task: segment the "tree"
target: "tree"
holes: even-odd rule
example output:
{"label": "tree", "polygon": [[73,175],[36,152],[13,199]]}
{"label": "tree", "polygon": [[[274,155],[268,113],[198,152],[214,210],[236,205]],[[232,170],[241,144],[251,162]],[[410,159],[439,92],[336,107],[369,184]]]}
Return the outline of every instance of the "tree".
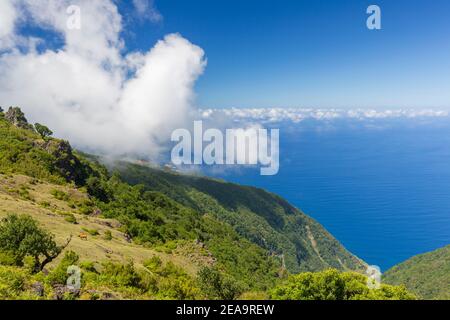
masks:
{"label": "tree", "polygon": [[40,228],[32,217],[25,215],[19,216],[15,214],[10,214],[0,222],[0,251],[8,254],[12,257],[15,265],[22,266],[25,257],[30,256],[34,259],[35,266],[33,272],[39,272],[49,263],[55,259],[70,242],[71,236],[63,246],[58,246],[54,240],[54,236],[46,231]]}
{"label": "tree", "polygon": [[36,130],[40,135],[44,139],[49,136],[53,135],[53,133],[47,126],[37,123],[36,122],[34,126]]}
{"label": "tree", "polygon": [[408,292],[404,287],[381,284],[380,289],[372,289],[367,286],[367,276],[353,272],[340,272],[334,269],[330,269],[320,272],[307,272],[291,276],[285,283],[274,288],[271,293],[272,299],[285,300],[410,300],[415,299],[415,296]]}
{"label": "tree", "polygon": [[107,190],[105,189],[104,184],[100,178],[94,176],[90,176],[86,181],[86,187],[89,195],[98,199],[104,202],[108,202],[109,198],[109,195]]}

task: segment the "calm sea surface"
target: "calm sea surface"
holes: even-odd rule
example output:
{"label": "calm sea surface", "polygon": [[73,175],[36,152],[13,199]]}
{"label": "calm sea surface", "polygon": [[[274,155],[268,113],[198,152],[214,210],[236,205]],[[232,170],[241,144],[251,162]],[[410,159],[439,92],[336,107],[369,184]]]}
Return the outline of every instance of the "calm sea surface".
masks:
{"label": "calm sea surface", "polygon": [[414,255],[435,249],[450,243],[450,120],[446,118],[430,120],[402,119],[392,120],[348,121],[288,123],[280,125],[280,172],[275,177],[259,176],[259,170],[252,168],[234,170],[205,172],[234,182],[261,187],[279,194],[317,220],[352,252],[369,263],[378,265],[384,270]]}

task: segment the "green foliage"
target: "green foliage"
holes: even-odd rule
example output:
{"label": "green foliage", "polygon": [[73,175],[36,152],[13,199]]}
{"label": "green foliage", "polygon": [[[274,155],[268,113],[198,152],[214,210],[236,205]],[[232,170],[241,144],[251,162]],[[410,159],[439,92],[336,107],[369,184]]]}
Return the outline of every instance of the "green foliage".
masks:
{"label": "green foliage", "polygon": [[104,234],[103,239],[107,240],[108,241],[112,240],[113,238],[112,234],[110,230],[106,230]]}
{"label": "green foliage", "polygon": [[[50,138],[43,142],[41,138],[34,130],[30,130],[23,126],[19,125],[15,126],[4,118],[0,118],[0,172],[9,173],[18,173],[55,183],[60,184],[66,181],[73,181],[78,185],[82,185],[89,175],[93,175],[93,169],[88,165],[80,161],[72,151],[70,145],[66,142]],[[10,115],[10,121],[15,121],[14,115]],[[23,124],[20,119],[16,121]]]}
{"label": "green foliage", "polygon": [[367,277],[361,274],[350,272],[340,272],[334,269],[331,269],[320,272],[312,273],[313,272],[301,273],[296,275],[290,276],[286,282],[278,286],[271,291],[271,298],[278,300],[408,300],[415,299],[415,296],[407,291],[404,287],[398,287],[382,284],[379,289],[370,289],[367,285]]}
{"label": "green foliage", "polygon": [[96,198],[101,201],[106,202],[107,202],[109,198],[109,194],[105,187],[105,183],[98,177],[94,176],[90,176],[86,181],[86,187],[89,195]]}
{"label": "green foliage", "polygon": [[141,282],[147,290],[161,299],[175,299],[182,300],[199,298],[199,291],[193,279],[184,271],[180,268],[176,266],[171,262],[164,264],[162,262],[158,257],[154,257],[144,262],[145,272],[141,274],[142,278]]}
{"label": "green foliage", "polygon": [[319,224],[278,196],[257,188],[242,186],[213,179],[172,173],[143,166],[122,163],[116,165],[121,178],[132,185],[143,185],[144,189],[161,193],[180,204],[202,214],[207,214],[231,226],[241,236],[274,255],[282,256],[286,267],[292,273],[303,271],[314,271],[332,267],[338,269],[362,270],[364,267],[361,261],[351,254]]}
{"label": "green foliage", "polygon": [[16,268],[12,267],[4,267],[0,266],[0,300],[9,299],[13,299],[21,296],[22,292],[24,291],[27,278],[26,272],[21,271]]}
{"label": "green foliage", "polygon": [[199,271],[198,276],[198,280],[203,293],[206,294],[207,298],[212,299],[232,300],[237,298],[241,294],[243,290],[243,286],[236,281],[236,280],[229,276],[220,272],[217,268],[204,267]]}
{"label": "green foliage", "polygon": [[390,284],[397,285],[403,285],[412,292],[425,299],[450,299],[450,285],[449,281],[450,269],[450,245],[434,251],[412,257],[404,262],[389,269],[383,276],[383,281]]}
{"label": "green foliage", "polygon": [[50,272],[46,280],[46,281],[52,285],[59,284],[66,284],[67,279],[69,276],[67,272],[68,267],[73,265],[77,265],[78,261],[79,261],[79,257],[75,252],[71,251],[67,251],[64,256],[63,258],[55,269]]}
{"label": "green foliage", "polygon": [[112,177],[107,183],[107,188],[112,191],[112,198],[108,203],[102,202],[97,203],[105,217],[118,219],[125,224],[127,233],[134,238],[138,242],[144,242],[154,244],[162,244],[172,240],[187,239],[195,239],[197,235],[197,231],[200,225],[199,221],[200,217],[196,212],[177,203],[158,192],[148,192],[141,186],[136,186],[132,187],[127,184],[122,182],[116,177]]}
{"label": "green foliage", "polygon": [[77,220],[75,216],[73,214],[69,213],[67,214],[65,214],[65,219],[64,217],[65,221],[66,221],[73,224],[77,224]]}
{"label": "green foliage", "polygon": [[68,194],[63,191],[55,189],[52,189],[50,193],[57,199],[63,201],[68,201],[70,198]]}
{"label": "green foliage", "polygon": [[19,266],[23,265],[23,259],[28,255],[34,257],[38,265],[37,271],[41,270],[45,265],[47,263],[54,259],[61,251],[61,247],[58,246],[54,240],[52,235],[39,227],[35,221],[29,216],[25,215],[19,216],[14,214],[10,214],[0,222],[0,251],[8,253],[14,257],[14,263]]}
{"label": "green foliage", "polygon": [[143,289],[141,285],[141,279],[132,262],[130,262],[124,265],[112,263],[113,262],[108,262],[103,265],[103,269],[102,274],[103,277],[108,277],[110,282],[117,286],[133,287]]}
{"label": "green foliage", "polygon": [[13,251],[8,251],[0,250],[0,265],[8,266],[12,266],[17,264],[17,258]]}
{"label": "green foliage", "polygon": [[34,201],[30,194],[27,186],[23,185],[19,187],[21,188],[13,188],[8,190],[10,193],[18,195],[21,199],[26,200]]}
{"label": "green foliage", "polygon": [[52,135],[53,135],[53,133],[47,126],[37,123],[35,123],[34,128],[35,126],[35,130],[40,134],[40,136],[44,139]]}
{"label": "green foliage", "polygon": [[96,229],[94,229],[82,228],[82,230],[88,233],[92,236],[98,236],[99,234],[98,230]]}

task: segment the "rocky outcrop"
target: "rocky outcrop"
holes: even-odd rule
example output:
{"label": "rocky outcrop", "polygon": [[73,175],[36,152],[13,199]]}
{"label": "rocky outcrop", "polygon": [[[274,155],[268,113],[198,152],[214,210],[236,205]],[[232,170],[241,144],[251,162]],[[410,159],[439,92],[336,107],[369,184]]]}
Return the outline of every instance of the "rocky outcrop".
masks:
{"label": "rocky outcrop", "polygon": [[20,128],[33,130],[33,125],[29,124],[24,114],[19,107],[10,107],[6,113],[5,114],[5,119],[15,126]]}
{"label": "rocky outcrop", "polygon": [[83,165],[80,161],[78,157],[73,154],[73,150],[68,141],[52,139],[45,142],[42,146],[46,151],[55,157],[54,165],[58,170],[61,175],[68,181],[72,181],[79,185],[83,185],[90,174],[88,171],[88,167]]}

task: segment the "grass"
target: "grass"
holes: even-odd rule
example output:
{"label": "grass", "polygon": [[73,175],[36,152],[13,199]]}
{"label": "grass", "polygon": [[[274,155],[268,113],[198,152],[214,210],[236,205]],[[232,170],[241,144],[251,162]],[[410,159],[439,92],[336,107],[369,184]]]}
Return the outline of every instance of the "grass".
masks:
{"label": "grass", "polygon": [[[156,256],[160,258],[164,263],[169,262],[182,267],[189,275],[195,275],[200,268],[211,262],[207,259],[201,259],[208,254],[194,253],[196,244],[189,244],[189,251],[183,250],[183,246],[169,254],[162,250],[156,250],[128,242],[125,236],[120,230],[120,223],[112,219],[103,219],[99,217],[93,217],[82,214],[75,208],[70,207],[70,200],[81,201],[88,199],[87,195],[74,187],[62,186],[43,182],[37,183],[31,178],[20,175],[6,175],[0,174],[0,218],[5,217],[8,213],[27,214],[33,217],[47,230],[54,234],[57,242],[62,243],[72,235],[72,239],[66,250],[73,250],[80,256],[80,260],[97,262],[112,261],[123,263],[133,261],[137,266],[141,266],[144,261]],[[16,193],[11,193],[9,189],[16,189],[21,186],[26,186],[29,193],[36,201],[25,199]],[[87,233],[83,230],[88,230],[88,240],[83,240],[78,236],[82,233]],[[75,217],[77,224],[67,221],[67,217]],[[49,267],[55,266],[61,259],[56,259]],[[95,231],[99,234],[109,236],[90,236]],[[65,194],[69,197],[54,197],[56,193],[60,195]],[[197,247],[198,251],[204,249]]]}

